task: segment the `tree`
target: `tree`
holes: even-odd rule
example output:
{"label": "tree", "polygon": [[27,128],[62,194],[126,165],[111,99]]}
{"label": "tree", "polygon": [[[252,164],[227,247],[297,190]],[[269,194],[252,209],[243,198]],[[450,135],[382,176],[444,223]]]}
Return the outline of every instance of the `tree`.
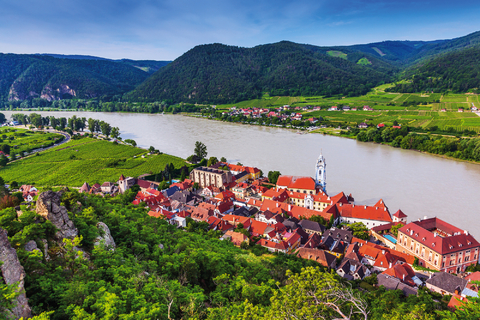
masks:
{"label": "tree", "polygon": [[223,163],[227,162],[227,159],[225,157],[221,157],[220,162],[225,162]]}
{"label": "tree", "polygon": [[215,157],[210,157],[208,161],[207,166],[211,166],[216,164],[217,162],[218,164],[218,159]]}
{"label": "tree", "polygon": [[137,147],[135,146],[137,145],[135,141],[131,139],[125,139],[125,143],[132,145],[133,147]]}
{"label": "tree", "polygon": [[113,127],[111,131],[111,135],[113,137],[111,138],[118,139],[120,135],[119,128],[117,127]]}
{"label": "tree", "polygon": [[366,320],[368,316],[367,303],[362,299],[360,294],[349,287],[342,284],[336,280],[333,274],[321,272],[319,268],[308,267],[303,269],[300,274],[296,274],[288,270],[287,275],[289,279],[288,284],[276,291],[271,299],[272,305],[265,318],[274,319],[342,319],[346,320],[355,318]]}
{"label": "tree", "polygon": [[394,225],[391,229],[391,233],[396,236],[398,236],[398,229],[404,226],[404,224],[400,223],[396,225]]}
{"label": "tree", "polygon": [[90,118],[87,120],[88,126],[88,130],[92,133],[96,132],[97,124],[98,121],[94,119]]}
{"label": "tree", "polygon": [[267,175],[268,178],[270,183],[275,184],[276,184],[278,179],[281,174],[279,171],[269,171]]}
{"label": "tree", "polygon": [[353,232],[353,236],[354,236],[363,240],[368,240],[369,236],[369,229],[361,222],[355,222],[357,223],[347,224],[347,227]]}
{"label": "tree", "polygon": [[196,141],[195,144],[194,153],[199,159],[203,159],[206,158],[207,154],[207,148],[202,142],[198,141]]}
{"label": "tree", "polygon": [[112,129],[110,125],[110,124],[107,123],[103,121],[100,122],[100,127],[102,134],[103,134],[107,137],[109,137]]}

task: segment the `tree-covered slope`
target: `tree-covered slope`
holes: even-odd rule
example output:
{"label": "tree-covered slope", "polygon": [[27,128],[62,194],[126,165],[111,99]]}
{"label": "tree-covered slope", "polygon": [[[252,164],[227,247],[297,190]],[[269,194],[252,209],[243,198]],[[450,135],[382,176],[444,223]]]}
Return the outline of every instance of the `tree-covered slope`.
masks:
{"label": "tree-covered slope", "polygon": [[410,82],[397,84],[395,87],[389,89],[389,91],[406,93],[426,91],[443,92],[450,90],[454,92],[477,92],[480,87],[480,47],[474,47],[459,51],[455,51],[418,64],[406,70],[407,78]]}
{"label": "tree-covered slope", "polygon": [[149,73],[139,69],[129,63],[117,62],[105,60],[81,59],[64,59],[41,55],[30,55],[0,54],[0,100],[22,100],[41,97],[48,100],[67,98],[74,96],[80,98],[86,98],[118,95],[131,90],[148,77]]}
{"label": "tree-covered slope", "polygon": [[249,48],[244,48],[215,44],[197,46],[154,74],[126,97],[131,100],[143,100],[147,101],[169,99],[174,102],[221,103],[241,101],[260,97],[264,91],[276,95],[356,95],[365,93],[374,86],[390,80],[390,73],[375,70],[376,61],[370,66],[363,66],[351,61],[331,56],[303,45],[287,42],[281,42]]}

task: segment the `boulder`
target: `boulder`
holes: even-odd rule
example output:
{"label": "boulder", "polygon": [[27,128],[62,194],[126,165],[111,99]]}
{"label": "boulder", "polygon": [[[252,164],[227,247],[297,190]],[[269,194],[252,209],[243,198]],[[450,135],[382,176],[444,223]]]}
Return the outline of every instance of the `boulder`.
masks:
{"label": "boulder", "polygon": [[65,207],[60,205],[61,201],[61,196],[63,193],[62,191],[58,192],[54,192],[49,190],[40,194],[37,201],[36,206],[36,212],[50,221],[60,230],[55,234],[56,240],[61,241],[65,238],[72,239],[78,235],[78,230],[73,223],[69,218],[67,210]]}
{"label": "boulder", "polygon": [[33,240],[30,241],[24,245],[24,248],[25,250],[30,252],[34,250],[38,250],[38,248],[36,242]]}
{"label": "boulder", "polygon": [[47,261],[51,260],[50,259],[50,257],[48,253],[48,241],[45,239],[41,239],[42,243],[43,243],[44,249],[43,253],[46,260]]}
{"label": "boulder", "polygon": [[17,256],[16,250],[12,248],[10,243],[9,243],[6,230],[0,228],[0,260],[2,264],[0,268],[5,283],[9,285],[17,282],[18,290],[20,293],[16,300],[17,302],[15,307],[11,311],[17,320],[22,317],[27,318],[31,318],[31,310],[28,304],[28,300],[26,297],[24,287],[24,281],[26,274],[23,267],[20,263]]}
{"label": "boulder", "polygon": [[97,227],[102,235],[96,238],[93,246],[97,246],[102,244],[106,247],[115,248],[116,246],[115,242],[112,236],[108,227],[105,223],[101,222],[99,222],[98,224],[97,222]]}

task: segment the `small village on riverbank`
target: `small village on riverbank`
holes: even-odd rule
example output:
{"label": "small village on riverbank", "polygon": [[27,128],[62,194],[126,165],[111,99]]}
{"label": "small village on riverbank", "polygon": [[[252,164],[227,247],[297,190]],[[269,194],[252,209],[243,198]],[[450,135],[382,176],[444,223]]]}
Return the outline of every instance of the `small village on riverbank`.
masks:
{"label": "small village on riverbank", "polygon": [[[139,189],[132,204],[148,208],[148,215],[161,219],[187,231],[194,226],[207,230],[219,231],[221,241],[231,241],[234,245],[244,249],[255,246],[267,252],[287,254],[315,261],[347,280],[361,280],[367,290],[370,283],[391,290],[402,290],[405,295],[416,294],[421,286],[444,295],[452,295],[449,306],[454,308],[470,297],[478,297],[478,288],[472,281],[480,280],[480,272],[475,272],[479,257],[480,244],[470,233],[436,217],[425,217],[416,221],[408,221],[408,216],[401,210],[391,211],[382,199],[372,206],[355,204],[353,196],[343,193],[328,195],[326,185],[326,160],[321,154],[315,165],[315,178],[272,174],[272,182],[257,168],[220,162],[207,166],[194,168],[183,181],[177,180],[164,190],[159,190],[159,182],[147,180],[144,175],[137,178],[120,176],[117,183],[108,182],[91,185],[85,182],[78,192],[111,196],[120,195],[133,188]],[[22,186],[20,190],[36,196],[31,186]]]}

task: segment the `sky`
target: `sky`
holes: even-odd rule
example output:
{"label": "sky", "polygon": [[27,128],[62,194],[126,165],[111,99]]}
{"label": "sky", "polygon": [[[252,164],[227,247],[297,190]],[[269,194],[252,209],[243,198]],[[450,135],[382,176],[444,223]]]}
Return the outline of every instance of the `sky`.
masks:
{"label": "sky", "polygon": [[244,47],[250,47],[284,40],[321,46],[361,44],[389,40],[434,40],[460,37],[480,30],[480,1],[474,0],[322,0],[298,0],[294,1],[278,0],[116,0],[0,0],[0,53],[46,53],[90,55],[114,59],[126,58],[140,60],[173,60],[198,44],[219,43]]}

